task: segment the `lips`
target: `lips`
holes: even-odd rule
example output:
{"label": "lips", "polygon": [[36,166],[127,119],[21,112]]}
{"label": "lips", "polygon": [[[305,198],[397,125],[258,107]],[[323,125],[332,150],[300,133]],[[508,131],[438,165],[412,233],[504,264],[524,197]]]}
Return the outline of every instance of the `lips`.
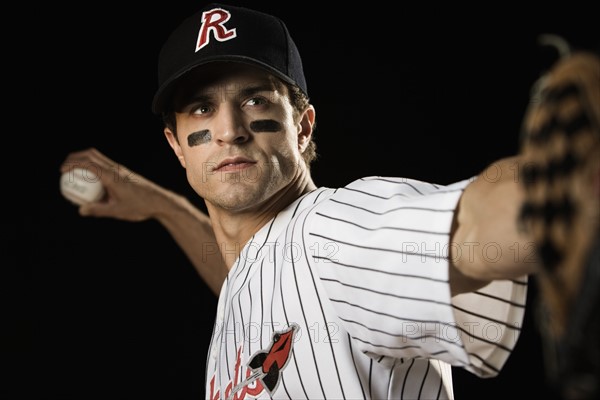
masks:
{"label": "lips", "polygon": [[213,171],[225,172],[230,171],[234,171],[242,169],[247,168],[257,163],[255,161],[245,157],[237,157],[233,157],[227,158],[221,161],[216,167]]}

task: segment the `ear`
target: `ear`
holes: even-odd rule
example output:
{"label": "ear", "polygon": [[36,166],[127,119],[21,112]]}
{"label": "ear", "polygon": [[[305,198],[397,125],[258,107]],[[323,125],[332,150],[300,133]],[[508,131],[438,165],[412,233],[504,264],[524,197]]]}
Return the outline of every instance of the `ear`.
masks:
{"label": "ear", "polygon": [[315,108],[311,105],[310,104],[306,110],[303,113],[298,124],[298,146],[301,153],[305,150],[310,142],[312,135],[313,127],[315,122],[316,114]]}
{"label": "ear", "polygon": [[186,168],[185,160],[183,154],[181,147],[175,133],[171,130],[170,129],[165,127],[164,130],[165,137],[166,137],[169,143],[175,154],[179,160],[183,168]]}

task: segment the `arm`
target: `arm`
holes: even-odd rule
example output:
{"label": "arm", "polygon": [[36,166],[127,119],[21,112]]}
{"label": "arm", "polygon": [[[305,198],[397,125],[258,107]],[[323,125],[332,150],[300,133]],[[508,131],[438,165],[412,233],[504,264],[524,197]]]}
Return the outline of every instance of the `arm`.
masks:
{"label": "arm", "polygon": [[[493,280],[515,279],[521,276],[538,272],[539,264],[528,258],[532,244],[532,238],[519,229],[517,222],[520,208],[524,201],[524,194],[516,173],[522,161],[517,156],[500,160],[491,165],[466,187],[457,207],[451,238],[451,248],[450,282],[452,295],[475,290],[486,285]],[[494,251],[493,257],[483,251],[484,247]]]}
{"label": "arm", "polygon": [[99,175],[108,195],[102,201],[80,206],[79,213],[83,216],[106,217],[135,222],[154,218],[165,227],[190,260],[197,271],[214,293],[218,294],[228,271],[221,256],[208,216],[192,205],[186,198],[166,189],[118,164],[94,148],[69,154],[60,168],[62,173],[76,166],[89,167]]}
{"label": "arm", "polygon": [[[518,339],[523,320],[527,291],[527,275],[511,280],[480,281],[463,276],[458,269],[450,266],[449,252],[453,221],[458,228],[457,207],[466,190],[475,181],[464,180],[443,186],[402,178],[369,177],[358,180],[331,195],[331,201],[323,201],[311,211],[312,219],[305,227],[305,239],[324,290],[341,320],[340,324],[354,338],[353,345],[376,360],[383,356],[406,360],[411,358],[438,359],[482,377],[495,376],[504,364]],[[311,249],[330,249],[335,244],[327,262]],[[461,288],[464,294],[457,294],[458,283],[478,285]],[[468,248],[463,248],[463,254],[468,257]],[[448,276],[453,270],[458,276]]]}

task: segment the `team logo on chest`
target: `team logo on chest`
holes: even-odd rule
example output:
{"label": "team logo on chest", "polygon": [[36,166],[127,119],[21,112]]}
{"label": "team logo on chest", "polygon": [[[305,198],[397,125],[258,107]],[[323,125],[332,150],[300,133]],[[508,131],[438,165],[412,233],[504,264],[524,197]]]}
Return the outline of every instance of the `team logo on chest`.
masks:
{"label": "team logo on chest", "polygon": [[281,372],[289,362],[294,340],[294,335],[300,327],[296,324],[292,323],[287,329],[273,333],[271,343],[267,349],[260,350],[253,354],[247,364],[251,372],[245,380],[233,387],[227,399],[233,399],[235,393],[253,382],[258,380],[271,397],[274,394],[280,382]]}
{"label": "team logo on chest", "polygon": [[235,28],[229,29],[224,24],[232,17],[229,11],[219,8],[215,8],[202,13],[202,23],[199,32],[195,50],[196,52],[208,45],[212,36],[216,40],[222,42],[233,39],[237,36]]}

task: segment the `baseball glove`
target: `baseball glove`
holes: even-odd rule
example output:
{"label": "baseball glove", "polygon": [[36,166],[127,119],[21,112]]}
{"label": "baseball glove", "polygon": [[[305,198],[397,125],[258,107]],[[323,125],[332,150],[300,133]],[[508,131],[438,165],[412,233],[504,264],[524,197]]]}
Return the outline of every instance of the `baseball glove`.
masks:
{"label": "baseball glove", "polygon": [[524,161],[520,177],[527,196],[520,214],[521,225],[532,234],[537,254],[543,268],[535,277],[538,288],[535,310],[539,330],[544,343],[545,364],[552,384],[556,385],[564,399],[600,399],[600,144],[600,57],[592,52],[578,51],[565,53],[534,85],[530,105],[525,115],[522,134],[521,151]]}

